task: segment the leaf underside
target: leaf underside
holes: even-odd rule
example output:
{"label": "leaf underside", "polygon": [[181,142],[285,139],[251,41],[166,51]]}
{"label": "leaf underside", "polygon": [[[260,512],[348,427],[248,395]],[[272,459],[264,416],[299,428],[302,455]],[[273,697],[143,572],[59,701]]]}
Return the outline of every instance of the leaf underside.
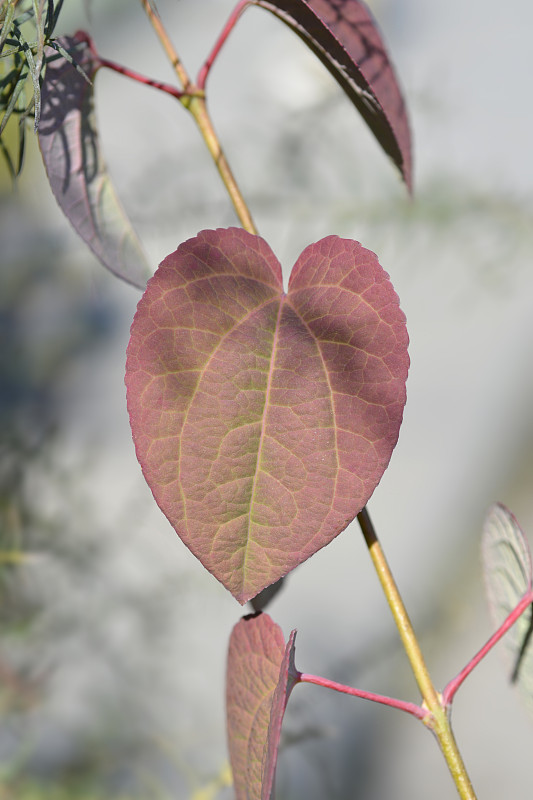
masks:
{"label": "leaf underside", "polygon": [[286,646],[281,629],[265,613],[242,618],[234,628],[230,638],[227,665],[226,700],[228,743],[233,776],[236,800],[269,800],[273,788],[281,728],[284,713],[291,691],[298,679],[298,674],[294,665],[294,643],[296,631],[292,631]]}
{"label": "leaf underside", "polygon": [[288,25],[309,47],[325,65],[362,116],[382,148],[399,170],[409,190],[412,190],[412,171],[411,138],[406,108],[400,87],[376,22],[366,5],[358,0],[250,0],[255,4],[268,10]]}
{"label": "leaf underside", "polygon": [[57,57],[48,63],[42,87],[42,109],[38,135],[41,152],[51,189],[60,207],[79,235],[108,269],[122,279],[140,288],[144,288],[151,273],[146,256],[134,231],[121,206],[103,160],[95,120],[93,85],[89,83],[83,73],[92,81],[100,65],[98,59],[86,41],[78,36],[57,38],[56,45],[69,53],[82,72],[51,48],[46,48],[46,57]]}
{"label": "leaf underside", "polygon": [[[482,558],[489,609],[494,627],[499,627],[527,592],[531,591],[532,571],[531,555],[528,542],[513,514],[501,504],[494,504],[489,510],[483,527],[482,544]],[[510,678],[527,700],[530,710],[533,711],[533,607],[529,606],[509,631],[503,636],[501,649],[508,665]]]}
{"label": "leaf underside", "polygon": [[305,248],[293,269],[287,294],[283,290],[280,264],[264,240],[237,228],[204,232],[183,244],[162,262],[140,302],[132,326],[126,369],[129,414],[138,458],[154,497],[186,545],[242,604],[295,567],[339,534],[368,501],[389,461],[398,437],[404,406],[408,363],[406,322],[391,284],[375,255],[356,242],[331,236]]}

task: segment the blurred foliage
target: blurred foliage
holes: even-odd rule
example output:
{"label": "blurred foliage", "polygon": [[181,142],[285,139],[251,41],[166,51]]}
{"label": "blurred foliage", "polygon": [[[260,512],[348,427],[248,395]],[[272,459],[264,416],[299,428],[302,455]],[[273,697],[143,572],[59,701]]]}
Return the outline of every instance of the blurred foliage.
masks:
{"label": "blurred foliage", "polygon": [[[69,269],[61,257],[62,246],[43,230],[30,232],[26,224],[27,212],[23,202],[11,198],[10,203],[0,201],[0,238],[2,242],[0,280],[0,486],[0,736],[12,738],[12,728],[41,701],[47,676],[46,671],[35,657],[32,643],[47,608],[46,575],[51,563],[89,571],[98,551],[92,542],[68,535],[70,520],[53,510],[43,508],[40,482],[44,477],[57,493],[72,493],[73,477],[57,466],[54,450],[61,410],[57,402],[58,385],[80,352],[89,351],[112,331],[111,303],[103,297],[95,297],[88,303],[84,282]],[[0,767],[0,800],[16,797],[68,797],[58,791],[35,794],[33,787],[17,784],[15,790],[2,772]]]}
{"label": "blurred foliage", "polygon": [[[213,798],[220,783],[204,785],[205,776],[191,768],[173,735],[173,700],[176,682],[169,647],[176,637],[175,612],[188,588],[179,571],[154,563],[154,570],[145,569],[144,553],[135,554],[136,532],[143,522],[144,506],[128,490],[119,510],[113,514],[91,494],[91,477],[100,465],[102,441],[78,439],[78,423],[69,424],[69,405],[83,390],[82,363],[105,356],[121,322],[121,308],[113,291],[91,279],[73,263],[76,254],[43,214],[30,214],[36,201],[34,184],[26,197],[24,177],[17,194],[0,200],[0,524],[0,800],[26,800],[166,800],[177,795],[167,787],[179,785],[182,797],[190,797],[199,785],[198,799]],[[92,403],[106,407],[97,392]],[[188,727],[187,712],[180,706]]]}
{"label": "blurred foliage", "polygon": [[[23,658],[24,643],[29,640],[45,606],[38,576],[47,555],[65,560],[65,545],[57,534],[60,526],[58,518],[43,512],[35,493],[35,473],[42,472],[68,489],[68,481],[53,464],[52,446],[55,440],[59,411],[55,402],[56,384],[78,352],[99,340],[97,318],[80,295],[76,307],[68,309],[64,299],[75,291],[76,279],[62,280],[62,292],[57,292],[57,306],[51,307],[46,281],[60,278],[60,261],[57,257],[57,245],[49,249],[42,237],[28,236],[23,207],[12,200],[9,207],[1,205],[0,237],[3,243],[0,276],[0,335],[3,345],[0,349],[0,709],[1,718],[0,731],[17,716],[29,711],[41,698],[44,676],[32,659]],[[0,784],[0,800],[11,797]],[[13,796],[24,797],[25,793],[17,791]],[[77,559],[84,547],[78,545]]]}
{"label": "blurred foliage", "polygon": [[27,124],[28,119],[33,119],[35,131],[39,123],[41,99],[40,94],[40,82],[45,61],[45,47],[50,46],[64,54],[52,37],[65,0],[20,0],[0,0],[0,149],[13,179],[19,175],[23,165]]}
{"label": "blurred foliage", "polygon": [[[62,785],[20,780],[9,780],[0,786],[0,800],[109,800],[109,795],[96,787],[92,787],[84,782],[67,783],[62,781]],[[130,795],[115,795],[114,800],[134,800]]]}

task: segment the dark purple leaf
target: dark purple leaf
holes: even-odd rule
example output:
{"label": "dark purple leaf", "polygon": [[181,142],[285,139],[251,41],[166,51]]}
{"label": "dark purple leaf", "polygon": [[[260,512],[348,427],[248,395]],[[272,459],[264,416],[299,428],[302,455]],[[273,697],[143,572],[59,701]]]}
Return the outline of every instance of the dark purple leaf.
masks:
{"label": "dark purple leaf", "polygon": [[51,48],[46,48],[47,59],[55,55],[57,60],[48,62],[42,88],[42,108],[38,134],[40,147],[50,186],[59,205],[77,232],[106,267],[118,276],[138,287],[144,288],[151,272],[143,250],[120,204],[108,174],[101,152],[95,121],[93,87],[87,80],[83,73],[92,81],[100,65],[98,58],[82,35],[57,39],[57,45],[69,53],[82,72]]}
{"label": "dark purple leaf", "polygon": [[408,363],[406,322],[389,279],[374,254],[353,241],[330,236],[304,249],[293,270],[287,295],[283,290],[280,264],[264,240],[237,228],[204,232],[182,245],[163,261],[140,302],[132,326],[126,373],[129,413],[138,458],[156,500],[186,545],[242,604],[291,570],[337,536],[365,505],[384,472],[397,440],[404,407]]}
{"label": "dark purple leaf", "polygon": [[296,632],[292,632],[286,646],[281,629],[265,614],[244,617],[234,628],[230,640],[227,667],[226,695],[228,740],[236,800],[269,800],[273,788],[282,721],[291,690],[300,678],[294,664],[294,643]]}
{"label": "dark purple leaf", "polygon": [[406,109],[396,76],[375,20],[365,4],[356,0],[250,0],[255,4],[270,11],[282,20],[301,37],[327,68],[359,111],[383,149],[391,158],[400,171],[409,189],[412,185],[411,139]]}

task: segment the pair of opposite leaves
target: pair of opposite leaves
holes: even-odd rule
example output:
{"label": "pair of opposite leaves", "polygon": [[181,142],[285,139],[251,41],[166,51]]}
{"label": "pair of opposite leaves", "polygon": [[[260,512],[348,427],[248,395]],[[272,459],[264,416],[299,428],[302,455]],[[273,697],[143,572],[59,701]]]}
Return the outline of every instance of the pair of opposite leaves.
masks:
{"label": "pair of opposite leaves", "polygon": [[242,604],[326,545],[347,526],[367,502],[385,470],[397,440],[404,407],[408,363],[406,322],[390,280],[373,254],[354,241],[331,236],[305,248],[293,268],[286,294],[283,289],[281,267],[266,241],[239,228],[205,231],[183,244],[162,262],[139,304],[131,330],[126,373],[129,412],[137,455],[156,501],[187,546]]}

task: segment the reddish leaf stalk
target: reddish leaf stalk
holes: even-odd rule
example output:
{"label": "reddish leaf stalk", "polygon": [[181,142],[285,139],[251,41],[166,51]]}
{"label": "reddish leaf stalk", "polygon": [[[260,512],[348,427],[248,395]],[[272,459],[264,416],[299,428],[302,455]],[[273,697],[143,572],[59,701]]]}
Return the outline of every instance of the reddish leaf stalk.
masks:
{"label": "reddish leaf stalk", "polygon": [[443,702],[446,706],[450,706],[457,691],[464,681],[473,670],[495,645],[515,623],[524,612],[533,602],[533,590],[529,590],[524,596],[498,629],[483,646],[454,679],[449,682],[443,691],[442,696]]}
{"label": "reddish leaf stalk", "polygon": [[250,0],[240,0],[228,19],[223,29],[212,50],[198,74],[197,81],[197,85],[199,89],[203,90],[210,70],[214,62],[232,30],[245,9],[251,4]]}
{"label": "reddish leaf stalk", "polygon": [[98,57],[101,66],[110,69],[138,82],[157,89],[170,95],[180,100],[185,96],[203,96],[203,92],[196,91],[191,93],[178,90],[173,86],[150,78],[110,60]]}
{"label": "reddish leaf stalk", "polygon": [[408,713],[423,721],[429,716],[429,711],[413,703],[403,701],[386,696],[353,688],[322,677],[304,673],[300,673],[298,682],[315,684],[330,689],[391,707]]}

